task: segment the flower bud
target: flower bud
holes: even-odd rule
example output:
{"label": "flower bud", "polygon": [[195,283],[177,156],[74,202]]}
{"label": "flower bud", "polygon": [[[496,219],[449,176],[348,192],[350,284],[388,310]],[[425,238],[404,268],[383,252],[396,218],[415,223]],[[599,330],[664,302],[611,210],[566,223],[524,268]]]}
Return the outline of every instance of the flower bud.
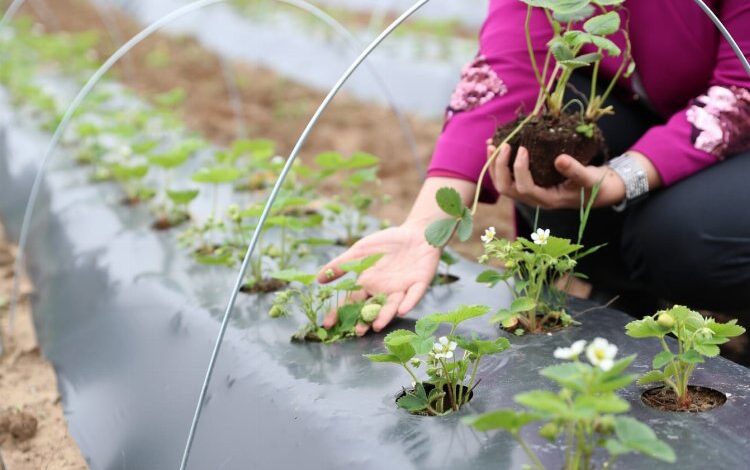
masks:
{"label": "flower bud", "polygon": [[552,442],[556,441],[559,433],[559,426],[554,422],[549,422],[540,428],[539,433],[540,436]]}
{"label": "flower bud", "polygon": [[615,425],[614,417],[605,415],[600,418],[595,424],[595,430],[602,434],[606,434],[610,433],[614,431]]}
{"label": "flower bud", "polygon": [[515,267],[517,263],[516,262],[515,260],[508,260],[507,262],[506,260],[505,266],[507,269],[511,269]]}
{"label": "flower bud", "polygon": [[368,323],[372,323],[378,316],[383,305],[377,304],[367,304],[361,309],[360,316],[363,322]]}
{"label": "flower bud", "polygon": [[674,316],[667,312],[663,312],[658,315],[657,322],[662,327],[670,329],[674,326],[675,322]]}
{"label": "flower bud", "polygon": [[270,310],[268,315],[272,318],[278,318],[283,316],[284,314],[284,310],[278,305],[273,305]]}
{"label": "flower bud", "polygon": [[411,365],[416,368],[420,367],[421,365],[421,361],[419,358],[415,357],[411,359],[410,360],[410,365]]}

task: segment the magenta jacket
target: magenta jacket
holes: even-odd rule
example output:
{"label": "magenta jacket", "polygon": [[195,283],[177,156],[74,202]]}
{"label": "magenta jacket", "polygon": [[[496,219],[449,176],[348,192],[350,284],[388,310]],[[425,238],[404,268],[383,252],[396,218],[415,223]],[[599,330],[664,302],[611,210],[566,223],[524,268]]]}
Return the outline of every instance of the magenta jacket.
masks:
{"label": "magenta jacket", "polygon": [[[691,0],[627,0],[624,4],[630,15],[630,32],[634,58],[637,64],[637,76],[650,103],[666,120],[666,124],[653,127],[631,148],[644,154],[653,162],[665,185],[670,185],[729,156],[750,148],[750,80],[738,59],[713,24]],[[497,126],[515,120],[519,109],[532,109],[538,92],[525,41],[524,28],[527,6],[519,0],[490,0],[489,13],[480,33],[480,51],[476,59],[462,70],[461,80],[451,98],[444,129],[437,144],[429,170],[429,176],[450,176],[476,182],[486,158],[486,142]],[[707,0],[708,4],[729,29],[746,55],[750,56],[750,0]],[[553,35],[541,9],[535,9],[531,21],[532,41],[538,63],[543,63],[547,42]],[[606,58],[602,64],[603,76],[612,78],[619,65],[621,58]],[[483,200],[492,201],[498,197],[488,177],[484,182]],[[612,38],[624,50],[624,41],[620,34]],[[633,91],[633,78],[622,82]]]}

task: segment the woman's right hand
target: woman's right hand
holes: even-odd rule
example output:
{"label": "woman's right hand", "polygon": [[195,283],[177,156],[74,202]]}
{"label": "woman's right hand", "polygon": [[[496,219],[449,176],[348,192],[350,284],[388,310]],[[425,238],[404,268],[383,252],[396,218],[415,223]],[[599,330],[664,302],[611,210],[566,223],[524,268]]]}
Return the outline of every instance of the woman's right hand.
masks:
{"label": "woman's right hand", "polygon": [[[361,275],[357,283],[363,288],[351,295],[351,300],[356,302],[380,294],[385,295],[386,301],[377,318],[372,324],[374,331],[379,332],[389,324],[396,315],[403,316],[413,309],[422,298],[430,285],[436,273],[440,258],[441,250],[428,244],[424,236],[425,224],[407,222],[402,225],[377,232],[365,237],[356,243],[348,250],[322,268],[318,275],[318,282],[323,283],[330,283],[345,274],[340,268],[340,264],[382,253],[382,257],[376,264]],[[338,321],[335,309],[324,318],[323,327],[330,328]],[[356,327],[357,335],[362,336],[368,331],[369,326],[361,324]]]}

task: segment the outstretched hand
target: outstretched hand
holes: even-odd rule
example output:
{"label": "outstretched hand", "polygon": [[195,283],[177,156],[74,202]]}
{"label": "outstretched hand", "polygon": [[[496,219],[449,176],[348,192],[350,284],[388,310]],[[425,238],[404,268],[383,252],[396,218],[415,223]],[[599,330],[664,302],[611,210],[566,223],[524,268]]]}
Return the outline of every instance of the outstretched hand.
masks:
{"label": "outstretched hand", "polygon": [[[340,268],[340,264],[377,254],[383,254],[382,258],[373,266],[361,275],[358,282],[362,289],[350,295],[350,301],[357,302],[382,293],[385,297],[386,301],[377,318],[372,324],[373,331],[380,331],[388,325],[396,315],[403,316],[413,309],[422,298],[430,285],[436,273],[441,253],[440,249],[430,246],[425,239],[424,228],[418,225],[405,224],[369,235],[356,243],[348,250],[322,268],[318,275],[318,281],[325,284],[333,281],[345,274]],[[337,321],[337,313],[335,308],[324,319],[323,326],[330,329]],[[358,324],[356,331],[358,336],[364,335],[369,329],[368,325]]]}
{"label": "outstretched hand", "polygon": [[[513,165],[512,174],[509,165],[511,154],[511,146],[504,143],[494,164],[490,166],[490,173],[497,191],[502,195],[531,206],[538,206],[544,209],[575,209],[581,206],[581,188],[586,191],[587,196],[595,185],[601,181],[601,186],[594,207],[612,206],[620,203],[625,197],[625,185],[621,178],[608,166],[585,166],[569,155],[559,155],[555,161],[555,167],[559,173],[566,177],[566,181],[554,187],[544,188],[534,183],[529,166],[529,154],[526,148],[520,146]],[[489,144],[488,149],[488,158],[495,152],[496,148]]]}

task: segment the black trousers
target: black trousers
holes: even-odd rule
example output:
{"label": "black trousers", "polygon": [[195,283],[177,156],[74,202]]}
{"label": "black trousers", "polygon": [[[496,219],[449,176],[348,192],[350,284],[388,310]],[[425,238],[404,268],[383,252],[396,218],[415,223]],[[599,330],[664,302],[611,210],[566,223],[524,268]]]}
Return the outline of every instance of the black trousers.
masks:
{"label": "black trousers", "polygon": [[[619,214],[608,208],[593,210],[583,242],[588,247],[604,243],[608,244],[602,250],[581,260],[579,271],[589,276],[598,301],[620,295],[615,306],[634,315],[652,314],[662,303],[678,303],[694,308],[726,313],[734,317],[741,316],[744,310],[750,317],[750,151],[729,158],[670,187],[653,191],[649,196]],[[611,157],[621,154],[652,126],[663,121],[641,103],[628,97],[616,97],[611,100],[618,114],[603,119],[600,124],[608,143]],[[540,211],[539,227],[549,228],[554,235],[576,240],[579,220],[577,210]],[[530,233],[536,209],[517,204],[517,218],[521,235]],[[585,77],[575,77],[573,84],[587,88]]]}

